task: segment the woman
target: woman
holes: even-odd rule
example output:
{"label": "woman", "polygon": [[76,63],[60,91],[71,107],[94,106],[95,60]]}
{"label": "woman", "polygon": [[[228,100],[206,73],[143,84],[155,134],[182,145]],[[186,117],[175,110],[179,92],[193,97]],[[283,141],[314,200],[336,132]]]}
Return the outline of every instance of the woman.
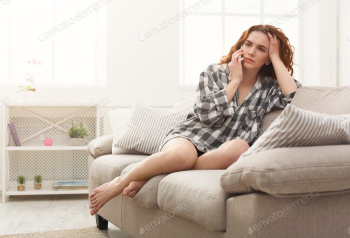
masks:
{"label": "woman", "polygon": [[281,30],[269,25],[257,25],[251,27],[245,32],[231,49],[227,56],[223,56],[220,63],[211,65],[201,73],[197,91],[197,98],[193,109],[193,113],[189,113],[187,119],[168,133],[158,152],[141,161],[128,173],[98,187],[90,195],[90,201],[91,215],[95,214],[107,201],[123,192],[125,196],[134,197],[144,184],[152,177],[159,174],[165,174],[183,170],[196,169],[225,169],[237,160],[241,154],[247,151],[257,138],[263,116],[271,111],[284,108],[291,101],[301,84],[293,78],[293,59],[294,51],[287,38]]}

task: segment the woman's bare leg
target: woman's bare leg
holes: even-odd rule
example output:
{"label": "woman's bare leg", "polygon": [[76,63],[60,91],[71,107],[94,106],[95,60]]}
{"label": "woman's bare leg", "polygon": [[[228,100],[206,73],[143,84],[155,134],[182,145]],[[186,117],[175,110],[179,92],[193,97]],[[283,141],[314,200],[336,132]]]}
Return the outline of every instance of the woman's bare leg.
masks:
{"label": "woman's bare leg", "polygon": [[[192,169],[196,170],[203,169],[225,169],[235,162],[239,157],[243,153],[249,149],[249,146],[247,142],[241,139],[235,139],[224,143],[216,149],[208,152],[200,156],[196,161]],[[132,181],[129,186],[124,189],[123,194],[129,197],[134,197],[141,188],[145,185],[148,180],[141,181]]]}
{"label": "woman's bare leg", "polygon": [[249,149],[249,146],[247,142],[241,139],[233,139],[235,140],[228,141],[224,143],[216,149],[208,152],[198,157],[192,169],[196,170],[203,169],[226,169],[238,159],[240,155]]}
{"label": "woman's bare leg", "polygon": [[141,181],[149,179],[156,175],[191,169],[195,163],[197,158],[197,152],[192,142],[184,138],[175,138],[170,140],[163,146],[162,150],[148,157],[140,162],[126,174],[117,177],[110,182],[104,184],[94,189],[90,195],[90,206],[91,210],[90,214],[93,215],[107,202],[114,197],[118,195],[133,181]]}

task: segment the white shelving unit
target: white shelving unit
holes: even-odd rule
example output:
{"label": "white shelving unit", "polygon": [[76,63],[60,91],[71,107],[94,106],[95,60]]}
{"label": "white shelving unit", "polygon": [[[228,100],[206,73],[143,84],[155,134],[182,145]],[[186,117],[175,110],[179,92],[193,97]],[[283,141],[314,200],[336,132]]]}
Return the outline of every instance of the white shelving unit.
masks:
{"label": "white shelving unit", "polygon": [[[103,120],[100,120],[98,105],[88,104],[60,105],[36,104],[17,104],[4,105],[3,110],[3,119],[4,125],[2,153],[2,201],[6,202],[7,196],[34,195],[71,194],[88,194],[88,189],[78,190],[65,190],[53,191],[52,184],[57,181],[74,180],[87,180],[88,177],[87,146],[69,146],[67,129],[72,122],[79,123],[82,121],[87,125],[90,134],[87,138],[89,141],[100,136],[100,128],[103,128]],[[15,146],[7,124],[11,122],[14,123],[22,146]],[[17,191],[17,186],[16,179],[18,175],[23,175],[27,178],[25,191]],[[41,174],[43,178],[42,190],[35,190],[33,184],[33,177],[37,174]],[[51,137],[53,140],[53,146],[45,146],[42,141],[45,136]]]}
{"label": "white shelving unit", "polygon": [[52,190],[52,185],[47,184],[42,186],[42,189],[38,190],[34,189],[32,185],[34,181],[28,181],[26,186],[25,191],[17,191],[16,185],[10,186],[8,190],[6,192],[7,196],[14,196],[33,195],[47,195],[76,194],[86,194],[88,193],[87,189],[71,190],[60,190],[56,191]]}
{"label": "white shelving unit", "polygon": [[32,151],[45,150],[49,151],[58,150],[87,150],[87,146],[56,146],[52,145],[54,146],[23,146],[19,147],[15,146],[7,146],[6,149],[8,151]]}

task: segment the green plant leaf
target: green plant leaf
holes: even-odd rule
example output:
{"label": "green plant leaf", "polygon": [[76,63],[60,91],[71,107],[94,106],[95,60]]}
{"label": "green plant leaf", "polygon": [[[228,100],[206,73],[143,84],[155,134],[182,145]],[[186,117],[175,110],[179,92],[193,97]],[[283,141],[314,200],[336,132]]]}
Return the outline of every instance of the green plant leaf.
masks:
{"label": "green plant leaf", "polygon": [[42,181],[42,176],[40,175],[35,175],[34,177],[34,181],[37,183],[41,183]]}
{"label": "green plant leaf", "polygon": [[89,135],[88,131],[84,123],[82,122],[78,125],[80,126],[75,125],[72,121],[72,125],[68,128],[68,133],[71,139],[72,138],[83,138]]}
{"label": "green plant leaf", "polygon": [[23,176],[18,176],[17,181],[19,184],[24,184],[25,182],[25,177]]}

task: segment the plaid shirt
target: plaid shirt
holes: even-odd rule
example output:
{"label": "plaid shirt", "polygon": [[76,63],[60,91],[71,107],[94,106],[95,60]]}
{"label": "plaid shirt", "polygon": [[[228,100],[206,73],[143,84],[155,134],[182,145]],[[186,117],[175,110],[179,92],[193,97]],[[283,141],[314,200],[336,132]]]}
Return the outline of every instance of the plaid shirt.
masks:
{"label": "plaid shirt", "polygon": [[[196,92],[196,101],[192,110],[188,115],[185,121],[178,125],[167,133],[166,137],[159,148],[159,152],[163,145],[169,140],[176,137],[181,137],[189,139],[200,151],[206,152],[217,148],[225,142],[238,138],[245,140],[251,146],[259,136],[260,128],[264,115],[272,111],[285,108],[287,104],[291,102],[296,92],[296,91],[286,95],[282,94],[277,80],[270,77],[259,77],[242,104],[238,106],[239,91],[237,90],[231,102],[228,101],[225,88],[231,79],[231,74],[227,64],[221,65],[218,63],[208,65],[208,68],[201,73],[199,83]],[[299,89],[303,85],[294,79]]]}

